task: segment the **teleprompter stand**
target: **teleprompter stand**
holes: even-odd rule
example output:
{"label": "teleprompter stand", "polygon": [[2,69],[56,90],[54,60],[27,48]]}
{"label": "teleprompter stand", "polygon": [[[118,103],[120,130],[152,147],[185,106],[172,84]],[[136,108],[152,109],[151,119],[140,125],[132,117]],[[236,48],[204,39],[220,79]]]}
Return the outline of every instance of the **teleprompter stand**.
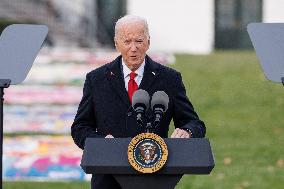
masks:
{"label": "teleprompter stand", "polygon": [[9,87],[9,86],[21,83],[26,77],[41,47],[43,42],[46,37],[48,30],[47,26],[41,25],[14,24],[5,28],[2,33],[0,37],[0,101],[0,155],[1,159],[0,164],[0,189],[2,189],[3,177],[2,169],[3,161],[3,116],[4,93],[4,89]]}
{"label": "teleprompter stand", "polygon": [[167,161],[163,168],[157,172],[152,174],[143,174],[136,171],[128,162],[127,151],[131,138],[115,138],[111,139],[97,138],[86,138],[85,147],[82,158],[81,165],[86,174],[112,174],[121,186],[124,189],[155,189],[159,188],[168,189],[173,189],[185,173],[186,174],[209,174],[215,165],[211,147],[208,139],[204,138],[175,139],[167,138],[164,139],[167,145],[169,154]]}
{"label": "teleprompter stand", "polygon": [[[0,102],[0,149],[1,147],[0,151],[1,159],[3,156],[3,112],[4,96],[4,88],[8,88],[10,86],[11,80],[7,79],[0,79],[0,99],[1,97]],[[0,177],[1,183],[2,184],[2,160],[0,163],[0,167],[1,173],[0,172],[1,179]],[[2,185],[1,186],[2,189]]]}

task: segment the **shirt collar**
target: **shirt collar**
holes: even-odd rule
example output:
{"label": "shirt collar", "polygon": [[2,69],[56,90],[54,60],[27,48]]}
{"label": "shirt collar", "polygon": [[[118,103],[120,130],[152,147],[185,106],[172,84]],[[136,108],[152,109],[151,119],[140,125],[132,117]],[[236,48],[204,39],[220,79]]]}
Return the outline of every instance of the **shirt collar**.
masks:
{"label": "shirt collar", "polygon": [[[126,65],[122,57],[122,61],[123,73],[125,79],[132,71],[126,66]],[[143,62],[140,66],[135,72],[138,76],[143,77],[144,70],[145,64],[145,58]]]}

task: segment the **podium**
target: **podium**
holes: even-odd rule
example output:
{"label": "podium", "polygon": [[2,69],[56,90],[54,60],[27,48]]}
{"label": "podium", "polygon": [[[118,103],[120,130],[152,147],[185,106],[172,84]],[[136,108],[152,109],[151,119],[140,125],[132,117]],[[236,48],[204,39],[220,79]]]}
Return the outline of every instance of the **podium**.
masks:
{"label": "podium", "polygon": [[128,146],[132,138],[113,138],[109,139],[101,138],[87,138],[86,141],[81,163],[82,169],[88,174],[112,174],[123,189],[146,189],[158,189],[156,188],[170,189],[174,188],[184,174],[209,174],[215,165],[211,147],[208,139],[204,138],[175,139],[167,138],[163,138],[168,148],[168,158],[164,167],[160,170],[152,174],[144,174],[139,172],[132,168],[128,161],[127,152]]}

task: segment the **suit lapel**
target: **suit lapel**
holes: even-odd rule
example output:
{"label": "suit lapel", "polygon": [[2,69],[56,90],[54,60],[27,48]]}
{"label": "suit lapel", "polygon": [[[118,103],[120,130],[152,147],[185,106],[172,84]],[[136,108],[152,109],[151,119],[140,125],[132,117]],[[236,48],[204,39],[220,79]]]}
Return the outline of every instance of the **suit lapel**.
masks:
{"label": "suit lapel", "polygon": [[158,66],[147,56],[146,56],[145,60],[146,62],[144,71],[143,78],[139,87],[139,89],[143,89],[147,91],[152,84],[156,77],[158,76],[159,72]]}
{"label": "suit lapel", "polygon": [[126,92],[124,80],[121,69],[121,56],[120,56],[114,60],[111,64],[109,64],[106,74],[106,76],[115,93],[117,93],[125,105],[128,107],[130,106],[130,102],[127,91]]}
{"label": "suit lapel", "polygon": [[[127,91],[126,92],[124,80],[121,68],[121,56],[118,56],[113,62],[108,65],[108,68],[106,72],[106,76],[115,93],[117,93],[125,105],[128,107],[131,105],[130,102]],[[147,91],[152,84],[156,77],[158,76],[159,72],[159,68],[157,64],[157,63],[152,62],[154,61],[146,55],[145,60],[145,66],[144,71],[143,78],[140,85],[139,84],[139,89],[143,89]]]}

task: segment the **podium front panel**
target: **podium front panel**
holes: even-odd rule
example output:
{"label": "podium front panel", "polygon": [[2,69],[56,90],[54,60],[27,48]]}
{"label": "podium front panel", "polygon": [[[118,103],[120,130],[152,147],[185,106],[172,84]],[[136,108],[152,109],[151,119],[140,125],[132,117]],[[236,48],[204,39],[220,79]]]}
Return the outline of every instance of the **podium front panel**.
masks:
{"label": "podium front panel", "polygon": [[[130,142],[131,138],[113,138],[109,139],[99,138],[87,138],[85,143],[85,147],[84,152],[82,157],[81,166],[87,174],[94,174],[92,173],[101,174],[142,174],[133,169],[128,161],[127,153],[128,145]],[[214,166],[214,160],[210,144],[208,139],[204,138],[177,139],[165,138],[169,153],[167,161],[164,167],[154,174],[209,174]]]}

